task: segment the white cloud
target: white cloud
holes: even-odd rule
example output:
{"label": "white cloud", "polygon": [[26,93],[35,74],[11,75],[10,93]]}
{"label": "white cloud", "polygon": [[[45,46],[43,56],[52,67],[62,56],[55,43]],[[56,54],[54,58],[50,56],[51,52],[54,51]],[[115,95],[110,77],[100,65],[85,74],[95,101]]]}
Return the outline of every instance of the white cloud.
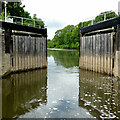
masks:
{"label": "white cloud", "polygon": [[[25,9],[33,15],[35,12],[39,18],[40,17],[46,24],[47,27],[48,25],[48,31],[49,31],[48,35],[49,37],[47,38],[53,38],[54,36],[54,30],[63,28],[66,25],[72,24],[75,25],[87,18],[95,16],[102,12],[112,10],[117,10],[118,8],[118,1],[120,0],[30,0],[23,0],[23,5],[24,3],[26,7]],[[53,27],[54,25],[54,29],[53,31]],[[55,23],[55,25],[52,24]],[[59,24],[56,24],[57,23]]]}

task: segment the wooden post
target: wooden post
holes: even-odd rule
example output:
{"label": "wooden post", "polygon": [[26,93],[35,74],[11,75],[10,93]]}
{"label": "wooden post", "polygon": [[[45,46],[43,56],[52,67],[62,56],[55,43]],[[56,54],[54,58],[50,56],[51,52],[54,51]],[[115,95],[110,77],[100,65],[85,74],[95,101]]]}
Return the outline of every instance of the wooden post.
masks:
{"label": "wooden post", "polygon": [[114,44],[114,54],[115,52],[114,59],[114,75],[118,77],[120,77],[120,67],[119,69],[120,65],[120,59],[119,61],[120,57],[120,26],[118,23],[116,30],[116,32]]}
{"label": "wooden post", "polygon": [[[2,70],[2,51],[3,47],[2,42],[2,23],[0,23],[0,78],[1,80]],[[1,6],[1,2],[0,4]],[[0,10],[1,10],[1,9],[0,8]]]}
{"label": "wooden post", "polygon": [[11,38],[12,30],[7,28],[5,30],[5,53],[10,53],[11,49]]}
{"label": "wooden post", "polygon": [[116,40],[116,51],[120,51],[120,24],[118,24],[117,27]]}
{"label": "wooden post", "polygon": [[119,119],[120,117],[120,81],[118,81],[118,100],[119,104],[118,102],[118,107]]}
{"label": "wooden post", "polygon": [[82,51],[81,50],[81,46],[82,42],[81,44],[82,38],[82,33],[80,28],[80,40],[79,45],[80,43],[79,48],[79,68],[80,66],[80,59],[81,53]]}
{"label": "wooden post", "polygon": [[[2,72],[2,24],[0,22],[0,80],[1,78]],[[2,81],[1,79],[0,81],[0,119],[2,119]],[[1,2],[0,1],[0,6],[2,6]],[[2,10],[3,9],[0,9],[0,14]]]}
{"label": "wooden post", "polygon": [[[114,63],[113,68],[114,66],[114,72],[115,72],[116,66],[115,68],[116,64],[116,51],[119,51],[120,49],[119,45],[120,43],[120,25],[117,25],[115,28],[116,31],[115,36],[113,42],[114,46],[113,50],[114,54],[114,58],[113,63],[114,61],[113,65]],[[114,74],[115,74],[115,73],[114,73]]]}
{"label": "wooden post", "polygon": [[46,30],[46,35],[45,33],[44,38],[45,42],[44,40],[45,45],[44,43],[45,50],[45,54],[44,52],[45,56],[43,57],[46,57],[45,62],[45,66],[47,66],[47,28]]}

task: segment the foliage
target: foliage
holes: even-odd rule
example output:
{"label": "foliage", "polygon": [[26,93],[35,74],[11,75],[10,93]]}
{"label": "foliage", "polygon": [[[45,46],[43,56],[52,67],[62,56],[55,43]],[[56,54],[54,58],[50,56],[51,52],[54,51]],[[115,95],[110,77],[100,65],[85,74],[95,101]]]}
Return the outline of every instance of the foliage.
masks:
{"label": "foliage", "polygon": [[52,41],[50,39],[48,42],[48,47],[50,47],[53,48],[51,47],[58,48],[69,48],[74,49],[75,48],[79,48],[79,32],[78,28],[79,30],[78,26],[70,25],[67,26],[61,30],[57,30],[55,33],[55,35]]}
{"label": "foliage", "polygon": [[[80,22],[79,24],[75,26],[73,25],[69,25],[64,28],[60,30],[57,30],[55,33],[55,35],[53,39],[52,40],[48,40],[48,48],[67,48],[74,49],[78,49],[80,45],[79,43],[80,37],[80,27],[84,27],[92,25],[92,20],[90,20],[88,21]],[[117,14],[116,13],[111,11],[107,11],[107,12],[100,13],[100,15],[95,17],[95,19],[93,21],[94,24],[104,20],[104,15],[102,14],[106,14],[106,19],[108,19],[112,18],[117,17]]]}
{"label": "foliage", "polygon": [[106,20],[112,18],[117,17],[117,14],[114,12],[110,11],[106,11],[106,12],[99,13],[101,14],[98,16],[97,15],[94,21],[94,23],[98,23],[99,22],[104,21],[104,14],[106,14]]}
{"label": "foliage", "polygon": [[[30,13],[24,10],[25,6],[24,4],[23,6],[21,2],[9,2],[7,5],[7,16],[16,16],[26,18],[32,19],[32,16],[31,18]],[[36,14],[34,14],[33,19],[37,20],[36,21],[36,27],[41,26],[39,27],[44,28],[44,26],[45,26],[43,21],[39,18],[38,19]],[[30,20],[24,20],[24,25],[27,25],[34,26],[34,21]],[[4,3],[2,3],[2,12],[0,17],[3,21],[4,19],[4,12],[5,6],[4,8]],[[14,22],[19,23],[21,23],[22,20],[17,18],[16,19],[15,17]]]}

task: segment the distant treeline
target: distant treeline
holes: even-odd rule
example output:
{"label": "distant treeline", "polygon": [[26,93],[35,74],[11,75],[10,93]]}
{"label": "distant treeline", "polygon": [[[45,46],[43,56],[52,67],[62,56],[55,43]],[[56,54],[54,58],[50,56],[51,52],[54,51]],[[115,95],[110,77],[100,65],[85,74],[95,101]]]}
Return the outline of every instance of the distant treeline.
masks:
{"label": "distant treeline", "polygon": [[[42,19],[36,17],[38,16],[35,14],[34,13],[33,17],[31,17],[29,12],[24,10],[25,6],[26,5],[22,5],[22,2],[8,2],[7,7],[7,15],[8,17],[11,16],[23,17],[24,18],[35,19],[36,20],[35,24],[36,28],[38,26],[42,28],[46,27],[45,26],[44,21],[43,23]],[[25,19],[27,20],[24,19],[23,24],[25,25],[34,26],[34,21],[33,20],[29,20]],[[4,20],[5,19],[4,15],[5,17],[5,12],[4,14],[5,8],[3,1],[2,3],[2,12],[0,16],[0,19]],[[19,18],[14,18],[14,22],[19,23],[17,24],[21,23],[21,19]]]}
{"label": "distant treeline", "polygon": [[53,39],[52,40],[48,39],[48,44],[47,44],[48,46],[46,47],[51,48],[61,48],[74,49],[78,49],[80,45],[79,43],[80,37],[80,27],[84,27],[94,24],[104,20],[104,14],[106,13],[106,19],[108,19],[112,18],[117,17],[117,14],[116,13],[111,11],[107,11],[107,12],[104,12],[97,16],[95,18],[93,21],[91,20],[83,22],[81,22],[75,26],[73,25],[69,25],[64,28],[60,30],[57,30],[55,33],[55,35]]}

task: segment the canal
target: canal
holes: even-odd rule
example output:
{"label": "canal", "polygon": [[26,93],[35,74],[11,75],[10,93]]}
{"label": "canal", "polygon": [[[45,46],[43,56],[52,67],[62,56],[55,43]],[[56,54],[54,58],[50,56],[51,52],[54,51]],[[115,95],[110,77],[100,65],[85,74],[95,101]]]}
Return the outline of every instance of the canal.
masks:
{"label": "canal", "polygon": [[5,118],[62,118],[99,118],[97,119],[106,118],[115,118],[120,119],[120,81],[116,78],[101,74],[93,72],[83,70],[79,70],[79,52],[75,50],[53,49],[48,49],[48,69],[30,71],[24,73],[14,74],[6,78],[2,79],[2,117]]}

